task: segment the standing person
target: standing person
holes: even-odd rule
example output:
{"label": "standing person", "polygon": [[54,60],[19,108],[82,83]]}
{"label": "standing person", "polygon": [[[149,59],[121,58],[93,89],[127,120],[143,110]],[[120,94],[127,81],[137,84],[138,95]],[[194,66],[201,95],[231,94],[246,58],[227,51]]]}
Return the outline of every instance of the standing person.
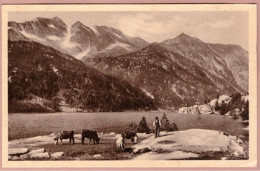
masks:
{"label": "standing person", "polygon": [[155,130],[155,138],[158,137],[159,137],[159,135],[161,124],[157,116],[156,115],[154,122],[153,121],[153,126]]}

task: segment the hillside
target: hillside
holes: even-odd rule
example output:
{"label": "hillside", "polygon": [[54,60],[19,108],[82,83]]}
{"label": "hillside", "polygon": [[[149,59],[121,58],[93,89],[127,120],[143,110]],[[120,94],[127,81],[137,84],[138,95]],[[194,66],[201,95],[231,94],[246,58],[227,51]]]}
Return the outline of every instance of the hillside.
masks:
{"label": "hillside", "polygon": [[168,50],[160,44],[156,43],[153,43],[139,51],[126,55],[122,55],[117,57],[101,58],[89,59],[88,63],[89,63],[99,70],[112,75],[123,79],[139,87],[149,96],[155,100],[157,106],[161,108],[169,109],[198,102],[202,102],[215,96],[219,92],[231,93],[238,91],[239,87],[235,82],[230,71],[228,69],[227,72],[228,76],[220,77],[204,68],[191,59],[183,56],[179,53]]}
{"label": "hillside", "polygon": [[220,56],[224,59],[226,63],[228,68],[231,70],[234,77],[236,81],[244,90],[248,91],[248,87],[249,81],[248,77],[249,73],[249,67],[248,62],[249,64],[248,52],[239,46],[237,45],[232,45],[214,44],[209,44],[210,47]]}
{"label": "hillside", "polygon": [[77,111],[113,111],[136,110],[149,110],[156,109],[152,99],[147,96],[142,91],[128,83],[112,76],[106,75],[90,67],[88,67],[82,62],[69,55],[66,55],[50,47],[31,41],[8,41],[8,92],[9,112],[51,112],[64,110]]}
{"label": "hillside", "polygon": [[185,57],[191,59],[204,69],[208,71],[212,74],[218,77],[222,78],[226,80],[231,84],[237,84],[242,87],[237,90],[243,92],[248,91],[248,52],[236,45],[212,44],[206,43],[197,38],[188,35],[183,33],[175,38],[166,40],[160,44],[169,50],[180,54]]}

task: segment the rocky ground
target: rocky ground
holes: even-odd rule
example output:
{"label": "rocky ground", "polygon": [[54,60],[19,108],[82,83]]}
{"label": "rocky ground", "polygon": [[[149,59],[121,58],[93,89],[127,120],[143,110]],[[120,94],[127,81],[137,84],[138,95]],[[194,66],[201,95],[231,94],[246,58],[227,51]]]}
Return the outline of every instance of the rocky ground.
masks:
{"label": "rocky ground", "polygon": [[116,140],[120,135],[112,132],[108,134],[99,135],[101,138],[100,144],[81,145],[81,134],[75,134],[75,145],[68,145],[68,140],[64,140],[62,145],[55,145],[54,134],[48,135],[9,141],[8,158],[10,160],[127,160],[131,159],[138,160],[178,160],[182,159],[193,160],[241,160],[248,159],[248,136],[242,136],[238,137],[229,135],[219,131],[200,129],[189,129],[189,130],[173,132],[161,132],[160,137],[154,138],[152,134],[138,134],[139,139],[137,144],[132,145],[129,139],[126,142],[126,147],[125,151],[118,151],[116,145]]}

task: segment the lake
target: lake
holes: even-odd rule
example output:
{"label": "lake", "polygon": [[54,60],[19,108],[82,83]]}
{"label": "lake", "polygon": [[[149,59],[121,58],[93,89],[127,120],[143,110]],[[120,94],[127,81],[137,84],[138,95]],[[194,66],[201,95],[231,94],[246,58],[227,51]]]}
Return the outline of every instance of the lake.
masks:
{"label": "lake", "polygon": [[[32,114],[24,113],[8,114],[8,139],[10,140],[30,137],[37,136],[46,135],[59,132],[66,130],[74,130],[75,133],[80,133],[82,129],[94,129],[100,132],[115,132],[119,133],[122,129],[128,126],[131,122],[135,122],[138,124],[144,115],[150,128],[152,128],[152,123],[156,115],[160,120],[164,112],[101,112],[99,113],[38,113]],[[216,115],[211,115],[181,114],[174,112],[166,112],[166,115],[170,122],[170,123],[175,122],[178,126],[180,130],[184,130],[194,128],[208,129],[217,130],[221,131],[226,132],[232,135],[237,135],[244,134],[243,127],[239,120],[233,120],[233,118]]]}

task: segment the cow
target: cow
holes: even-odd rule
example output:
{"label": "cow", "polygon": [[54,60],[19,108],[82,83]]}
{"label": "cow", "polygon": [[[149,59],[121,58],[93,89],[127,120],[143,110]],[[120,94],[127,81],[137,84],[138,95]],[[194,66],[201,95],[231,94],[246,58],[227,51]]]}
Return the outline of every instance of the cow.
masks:
{"label": "cow", "polygon": [[97,132],[92,130],[87,130],[83,129],[81,132],[82,139],[81,139],[83,146],[84,144],[84,142],[85,138],[89,139],[89,143],[87,144],[91,144],[90,143],[93,138],[94,144],[99,144],[100,137],[99,139]]}
{"label": "cow", "polygon": [[58,133],[56,137],[53,139],[56,140],[55,145],[59,144],[58,143],[59,138],[62,146],[63,143],[62,142],[62,139],[69,139],[69,146],[71,144],[71,140],[74,145],[74,131],[63,131],[62,133]]}
{"label": "cow", "polygon": [[132,144],[136,144],[138,139],[138,137],[136,133],[137,132],[131,131],[123,131],[122,133],[124,138],[126,139],[130,139]]}

